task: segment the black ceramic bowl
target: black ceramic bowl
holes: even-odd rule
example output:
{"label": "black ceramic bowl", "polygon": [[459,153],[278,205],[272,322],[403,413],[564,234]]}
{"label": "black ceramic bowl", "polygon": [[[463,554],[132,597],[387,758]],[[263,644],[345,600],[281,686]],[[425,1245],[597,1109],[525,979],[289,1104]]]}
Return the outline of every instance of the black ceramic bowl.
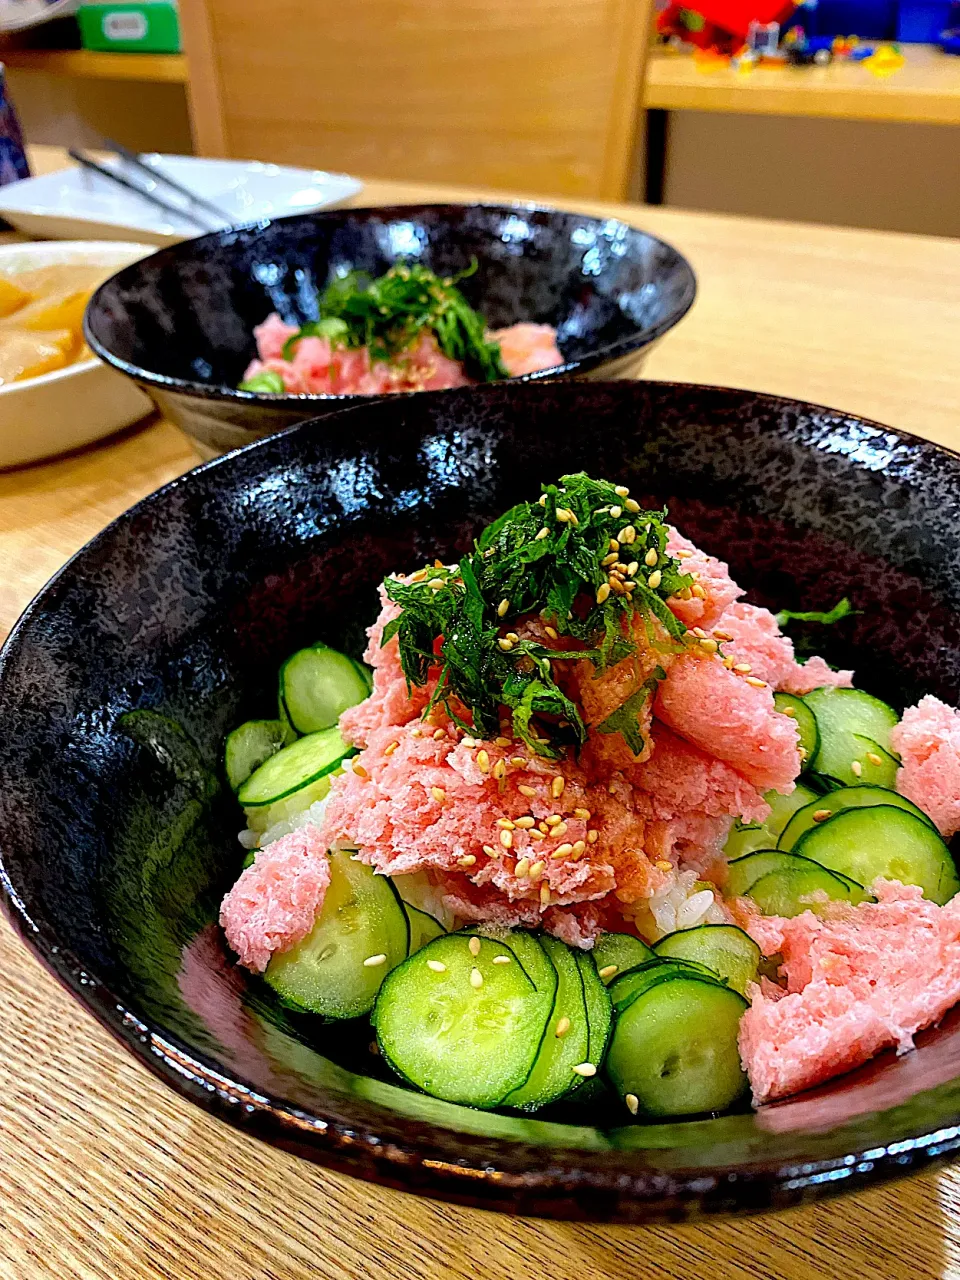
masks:
{"label": "black ceramic bowl", "polygon": [[442,276],[459,272],[476,259],[479,270],[461,285],[469,300],[495,328],[525,320],[555,325],[564,364],[544,373],[516,378],[636,376],[652,344],[687,314],[696,293],[695,277],[687,261],[669,245],[617,221],[529,206],[416,205],[308,214],[207,235],[161,251],[112,276],[93,296],[84,322],[88,342],[102,359],[137,380],[163,411],[194,438],[207,458],[298,422],[365,401],[361,396],[289,395],[267,398],[235,389],[255,351],[252,329],[274,310],[290,324],[316,318],[316,295],[335,274],[354,267],[379,275],[399,260],[419,260]]}
{"label": "black ceramic bowl", "polygon": [[[0,874],[12,923],[53,972],[147,1066],[183,1094],[237,1126],[344,1171],[411,1190],[514,1212],[624,1220],[767,1208],[856,1187],[943,1159],[960,1145],[960,1017],[950,1016],[903,1059],[890,1054],[827,1087],[755,1112],[666,1124],[630,1124],[618,1109],[601,1128],[576,1110],[521,1120],[438,1102],[399,1086],[368,1051],[369,1030],[291,1019],[230,961],[214,923],[219,897],[238,873],[240,816],[220,774],[223,734],[246,717],[273,714],[275,671],[289,651],[318,637],[356,653],[377,607],[375,586],[386,572],[436,554],[449,561],[488,518],[535,491],[538,480],[585,467],[670,506],[672,518],[700,544],[730,560],[733,574],[761,604],[824,606],[846,593],[863,613],[827,634],[825,657],[858,670],[858,684],[902,705],[927,690],[955,704],[960,689],[960,458],[934,445],[816,406],[736,391],[657,383],[513,385],[376,402],[342,415],[334,431],[309,423],[189,473],[123,515],[76,556],[30,606],[0,656]],[[159,713],[119,723],[131,708]]]}

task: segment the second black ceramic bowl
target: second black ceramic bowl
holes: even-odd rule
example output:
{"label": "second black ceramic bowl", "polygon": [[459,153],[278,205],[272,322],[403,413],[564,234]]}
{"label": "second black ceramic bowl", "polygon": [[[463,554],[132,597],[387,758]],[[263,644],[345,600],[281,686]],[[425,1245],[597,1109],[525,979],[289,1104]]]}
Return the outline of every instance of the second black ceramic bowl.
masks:
{"label": "second black ceramic bowl", "polygon": [[86,340],[103,360],[138,381],[166,415],[194,437],[205,456],[213,456],[303,420],[363,401],[359,396],[293,395],[266,398],[235,389],[255,351],[253,328],[274,310],[292,324],[316,318],[316,294],[335,275],[353,267],[379,275],[399,260],[419,261],[443,276],[463,270],[476,258],[479,270],[461,288],[494,329],[524,320],[556,326],[563,365],[534,377],[635,377],[652,345],[687,313],[696,295],[695,277],[687,261],[670,245],[618,221],[522,205],[413,205],[387,208],[330,211],[281,219],[204,236],[161,251],[116,274],[93,295],[85,320]]}
{"label": "second black ceramic bowl", "polygon": [[702,547],[725,557],[752,600],[768,606],[821,608],[848,594],[859,613],[829,632],[821,651],[830,662],[857,670],[857,685],[903,706],[928,691],[955,705],[960,694],[960,458],[936,446],[822,407],[743,392],[651,382],[502,386],[386,400],[341,414],[332,433],[325,422],[306,424],[192,472],[134,507],[83,549],[34,602],[0,653],[0,882],[12,923],[53,972],[144,1064],[184,1095],[244,1130],[356,1175],[417,1191],[515,1212],[626,1220],[783,1206],[919,1168],[960,1148],[960,1011],[919,1037],[915,1054],[885,1054],[860,1071],[761,1111],[671,1123],[632,1123],[620,1107],[605,1115],[567,1109],[526,1118],[470,1110],[405,1089],[369,1051],[370,1027],[293,1017],[231,959],[216,924],[218,900],[240,871],[242,816],[222,774],[223,735],[246,718],[275,715],[277,666],[293,650],[318,638],[359,655],[384,574],[434,556],[454,560],[488,519],[537,492],[538,482],[581,468],[628,483],[637,497],[669,504],[672,519]]}

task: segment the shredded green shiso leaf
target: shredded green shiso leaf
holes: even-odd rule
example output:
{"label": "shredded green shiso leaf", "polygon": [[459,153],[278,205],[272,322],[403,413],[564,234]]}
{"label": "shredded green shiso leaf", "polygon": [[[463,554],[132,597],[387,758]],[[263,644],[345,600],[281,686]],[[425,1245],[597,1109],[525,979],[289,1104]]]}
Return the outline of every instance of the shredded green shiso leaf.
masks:
{"label": "shredded green shiso leaf", "polygon": [[784,609],[775,615],[778,627],[783,630],[790,621],[794,621],[824,625],[832,625],[841,620],[856,613],[847,597],[843,597],[830,611],[795,611]]}
{"label": "shredded green shiso leaf", "polygon": [[326,337],[334,344],[350,348],[368,347],[373,361],[390,361],[417,343],[424,330],[434,334],[442,354],[463,364],[468,374],[483,382],[510,377],[501,359],[500,344],[487,340],[485,318],[472,308],[456,284],[477,272],[476,258],[467,269],[457,275],[443,279],[421,264],[398,263],[377,279],[362,271],[352,271],[330,282],[318,300],[318,320],[307,323],[285,343],[283,357],[291,360],[297,343],[306,336]]}
{"label": "shredded green shiso leaf", "polygon": [[[650,644],[669,650],[681,642],[686,629],[664,602],[694,584],[677,559],[667,554],[666,510],[643,511],[612,484],[578,473],[544,486],[540,501],[518,504],[489,525],[455,568],[429,567],[415,575],[416,581],[385,580],[385,592],[403,611],[384,628],[383,645],[396,636],[408,687],[426,685],[432,669],[440,668],[438,682],[424,716],[439,702],[458,726],[484,739],[499,734],[502,709],[507,708],[515,733],[535,754],[553,759],[587,739],[587,729],[577,705],[566,696],[552,675],[551,661],[590,659],[599,674],[639,651],[633,638],[636,619],[643,618]],[[641,712],[665,674],[660,667],[644,678],[638,663],[636,688],[596,730],[621,734],[635,755],[642,751]],[[526,639],[513,640],[512,623],[534,612],[578,646],[555,650]],[[637,562],[632,589],[611,590],[612,547],[622,563]],[[465,723],[450,704],[453,698],[469,710],[473,723]]]}

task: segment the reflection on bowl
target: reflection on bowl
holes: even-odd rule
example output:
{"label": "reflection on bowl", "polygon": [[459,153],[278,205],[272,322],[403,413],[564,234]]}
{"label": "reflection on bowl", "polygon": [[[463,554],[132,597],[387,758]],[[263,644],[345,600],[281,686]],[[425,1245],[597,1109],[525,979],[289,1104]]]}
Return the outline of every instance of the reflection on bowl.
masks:
{"label": "reflection on bowl", "polygon": [[430,205],[327,212],[258,223],[245,229],[214,233],[167,249],[110,279],[94,296],[86,317],[87,340],[102,358],[140,383],[164,412],[194,437],[207,457],[309,418],[364,401],[362,396],[280,395],[267,398],[236,389],[255,350],[252,329],[273,311],[292,324],[316,318],[316,294],[334,276],[356,267],[378,276],[397,261],[420,261],[441,276],[455,275],[477,259],[478,271],[460,287],[493,329],[526,320],[555,326],[564,363],[557,368],[517,378],[636,377],[651,346],[681,319],[693,303],[696,286],[691,267],[676,249],[618,221],[531,207]]}

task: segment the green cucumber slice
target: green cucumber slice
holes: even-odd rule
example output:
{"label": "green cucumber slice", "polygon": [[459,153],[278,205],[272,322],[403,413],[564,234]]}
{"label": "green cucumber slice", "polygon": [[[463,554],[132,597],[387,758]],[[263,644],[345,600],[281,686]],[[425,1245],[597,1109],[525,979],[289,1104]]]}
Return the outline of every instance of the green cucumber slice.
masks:
{"label": "green cucumber slice", "polygon": [[814,862],[808,861],[808,865],[770,872],[756,881],[750,888],[747,895],[754,901],[763,914],[791,918],[807,910],[818,911],[818,895],[823,894],[832,901],[845,901],[855,905],[870,900],[870,896],[861,885]]}
{"label": "green cucumber slice", "polygon": [[771,811],[763,824],[744,826],[737,824],[732,828],[723,852],[729,860],[735,860],[757,850],[775,848],[780,833],[795,813],[816,798],[817,793],[803,783],[797,783],[791,795],[784,795],[772,790],[765,793],[763,798],[771,807]]}
{"label": "green cucumber slice", "polygon": [[409,931],[409,941],[408,954],[412,955],[434,939],[443,935],[447,932],[441,924],[434,917],[404,901],[403,906],[408,919]]}
{"label": "green cucumber slice", "polygon": [[226,738],[224,762],[229,785],[234,792],[268,759],[282,749],[285,739],[283,726],[280,721],[255,720],[246,722],[230,733]]}
{"label": "green cucumber slice", "polygon": [[909,800],[890,789],[871,785],[862,785],[841,788],[817,797],[813,802],[798,811],[783,830],[778,841],[778,847],[786,851],[792,850],[805,833],[826,819],[822,817],[816,820],[813,814],[824,814],[828,817],[844,809],[884,805],[903,809],[933,827],[933,823],[921,809]]}
{"label": "green cucumber slice", "polygon": [[739,1057],[737,1039],[740,1019],[748,1004],[741,995],[730,988],[683,973],[676,973],[643,991],[618,1018],[605,1067],[612,1086],[621,1099],[630,1095],[637,1100],[638,1112],[647,1117],[681,1116],[726,1110],[742,1096],[748,1084]]}
{"label": "green cucumber slice", "polygon": [[793,855],[785,855],[783,851],[772,849],[754,851],[729,863],[727,869],[727,879],[722,891],[726,897],[738,897],[747,895],[752,885],[762,877],[772,872],[791,869],[796,865],[790,860]]}
{"label": "green cucumber slice", "polygon": [[522,1085],[503,1099],[503,1105],[527,1111],[535,1111],[558,1100],[582,1082],[582,1078],[572,1068],[586,1061],[589,1049],[589,1028],[581,970],[571,949],[562,942],[544,935],[539,942],[557,971],[558,983],[554,1005],[535,1061],[528,1077]]}
{"label": "green cucumber slice", "polygon": [[721,982],[716,971],[697,961],[662,958],[658,956],[652,961],[646,962],[614,979],[608,990],[614,1012],[618,1017],[632,1004],[637,997],[650,987],[673,976],[678,972],[688,973],[703,980]]}
{"label": "green cucumber slice", "polygon": [[[609,992],[600,977],[594,960],[590,953],[578,950],[576,956],[583,982],[589,1034],[588,1050],[585,1060],[591,1063],[599,1070],[606,1054],[613,1023],[613,1009]],[[577,1089],[578,1096],[588,1091],[587,1086],[597,1077],[588,1078]]]}
{"label": "green cucumber slice", "polygon": [[367,669],[348,656],[319,643],[293,654],[282,666],[279,679],[279,698],[295,731],[302,735],[317,732],[337,725],[341,713],[369,697],[372,685]]}
{"label": "green cucumber slice", "polygon": [[926,821],[899,807],[879,806],[842,810],[805,833],[795,846],[795,852],[868,886],[879,877],[919,886],[929,900],[942,905],[960,891],[960,881],[950,852],[936,830]]}
{"label": "green cucumber slice", "polygon": [[[808,765],[813,772],[833,778],[845,785],[856,785],[861,782],[887,786],[891,781],[889,764],[882,757],[890,753],[890,730],[899,722],[899,716],[889,705],[862,691],[849,688],[822,687],[805,695],[804,700],[815,716],[819,737],[818,750]],[[878,767],[864,759],[868,752],[880,755],[882,763]],[[860,764],[860,773],[851,767],[855,761]]]}
{"label": "green cucumber slice", "polygon": [[358,753],[356,749],[345,744],[336,728],[330,728],[301,738],[273,755],[252,774],[238,791],[238,799],[245,808],[253,808],[274,803],[297,792],[342,767],[344,760]]}
{"label": "green cucumber slice", "polygon": [[799,746],[804,754],[802,758],[806,767],[815,757],[819,744],[819,733],[815,716],[813,712],[802,697],[784,692],[774,693],[775,709],[793,719],[798,729]]}
{"label": "green cucumber slice", "polygon": [[757,981],[758,967],[762,958],[760,948],[742,929],[730,924],[706,924],[689,929],[677,931],[661,939],[653,948],[659,957],[700,962],[717,973],[719,977],[744,996],[749,983]]}
{"label": "green cucumber slice", "polygon": [[610,932],[601,934],[595,944],[592,954],[596,968],[604,984],[608,984],[618,974],[654,958],[654,952],[650,947],[634,935]]}
{"label": "green cucumber slice", "polygon": [[[538,944],[534,943],[553,972],[553,984],[539,991],[512,949],[504,943],[478,935],[473,952],[465,934],[449,934],[434,940],[387,976],[376,1001],[373,1022],[382,1058],[400,1075],[433,1097],[482,1108],[494,1107],[527,1080],[536,1059],[554,1003],[557,982],[556,971]],[[482,978],[479,986],[471,981],[474,971]]]}
{"label": "green cucumber slice", "polygon": [[[379,989],[386,975],[407,957],[408,927],[403,905],[388,877],[377,875],[368,867],[354,860],[344,851],[330,853],[331,880],[311,934],[288,951],[273,955],[263,976],[286,1004],[333,1019],[354,1018],[370,1012]],[[381,955],[385,960],[372,966],[364,962]]]}

